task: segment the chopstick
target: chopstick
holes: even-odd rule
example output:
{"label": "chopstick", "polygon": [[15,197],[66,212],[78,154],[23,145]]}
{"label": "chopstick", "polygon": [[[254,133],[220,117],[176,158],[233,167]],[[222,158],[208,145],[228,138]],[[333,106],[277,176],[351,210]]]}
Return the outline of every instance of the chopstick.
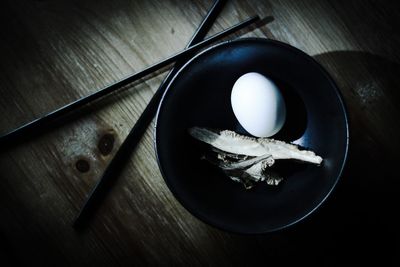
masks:
{"label": "chopstick", "polygon": [[[81,229],[89,220],[99,206],[105,195],[122,170],[130,155],[135,148],[151,122],[157,110],[158,105],[167,86],[181,65],[185,64],[185,60],[180,60],[169,73],[162,83],[129,133],[106,168],[102,176],[94,187],[73,223],[73,228]],[[217,2],[207,15],[187,46],[187,49],[189,49],[203,38],[208,30],[212,25],[219,11],[222,7],[222,3]],[[244,22],[248,25],[257,20],[257,16]]]}
{"label": "chopstick", "polygon": [[148,75],[178,60],[181,60],[193,54],[200,49],[234,32],[244,28],[260,19],[258,16],[254,16],[223,31],[207,39],[181,51],[176,54],[169,57],[144,69],[141,71],[122,79],[95,92],[87,96],[81,98],[55,110],[37,119],[23,125],[1,136],[0,137],[0,147],[5,148],[13,145],[19,140],[31,137],[33,134],[54,124],[59,120],[63,118],[73,111],[100,98],[110,94],[120,89],[124,86]]}

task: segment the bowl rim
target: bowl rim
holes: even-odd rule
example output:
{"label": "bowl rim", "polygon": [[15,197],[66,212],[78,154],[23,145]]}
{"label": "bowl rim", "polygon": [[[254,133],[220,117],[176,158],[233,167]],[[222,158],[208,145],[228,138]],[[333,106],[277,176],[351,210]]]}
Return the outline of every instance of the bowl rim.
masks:
{"label": "bowl rim", "polygon": [[[289,44],[280,41],[267,38],[257,37],[246,37],[226,41],[215,44],[197,53],[183,64],[169,82],[163,94],[157,109],[153,131],[153,144],[155,151],[157,163],[161,174],[168,188],[181,205],[192,215],[207,224],[221,230],[237,234],[261,234],[270,233],[282,230],[297,224],[307,218],[317,210],[328,198],[336,187],[342,175],[348,159],[350,136],[348,113],[347,107],[343,99],[343,95],[333,78],[323,66],[314,58],[303,51]],[[187,206],[179,194],[171,184],[162,166],[158,151],[158,124],[162,105],[166,96],[171,89],[171,86],[175,80],[187,67],[189,65],[198,58],[221,46],[244,42],[250,42],[248,41],[257,43],[261,42],[266,43],[271,43],[293,51],[311,61],[321,72],[327,79],[331,85],[339,101],[342,111],[345,124],[346,138],[344,156],[339,172],[331,188],[317,205],[302,216],[291,222],[281,226],[268,229],[261,231],[240,231],[211,221],[205,216],[193,209]]]}

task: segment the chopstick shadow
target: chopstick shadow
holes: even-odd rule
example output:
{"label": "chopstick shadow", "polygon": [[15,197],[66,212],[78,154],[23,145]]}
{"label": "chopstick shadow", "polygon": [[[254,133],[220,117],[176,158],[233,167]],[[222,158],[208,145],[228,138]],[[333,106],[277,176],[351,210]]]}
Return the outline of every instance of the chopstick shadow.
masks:
{"label": "chopstick shadow", "polygon": [[269,16],[265,17],[259,20],[259,21],[252,25],[248,27],[248,30],[249,32],[254,30],[257,29],[261,28],[265,26],[273,21],[274,21],[274,17],[272,16]]}
{"label": "chopstick shadow", "polygon": [[[274,21],[274,17],[273,16],[269,16],[262,18],[255,23],[243,29],[238,31],[231,35],[220,40],[223,41],[234,39],[239,37],[256,30],[257,29],[259,29],[265,33],[265,35],[268,35],[268,33],[264,31],[266,25]],[[236,37],[234,38],[231,37]]]}

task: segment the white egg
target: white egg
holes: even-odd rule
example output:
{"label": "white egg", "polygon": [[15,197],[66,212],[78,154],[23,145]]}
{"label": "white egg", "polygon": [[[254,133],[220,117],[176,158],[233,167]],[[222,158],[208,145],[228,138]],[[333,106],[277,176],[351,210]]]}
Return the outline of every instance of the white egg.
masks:
{"label": "white egg", "polygon": [[280,91],[276,85],[270,80],[259,73],[251,72],[241,76],[235,83],[232,89],[231,96],[231,103],[235,116],[244,129],[251,134],[257,137],[269,137],[280,131],[284,124],[286,117],[286,108],[284,100]]}

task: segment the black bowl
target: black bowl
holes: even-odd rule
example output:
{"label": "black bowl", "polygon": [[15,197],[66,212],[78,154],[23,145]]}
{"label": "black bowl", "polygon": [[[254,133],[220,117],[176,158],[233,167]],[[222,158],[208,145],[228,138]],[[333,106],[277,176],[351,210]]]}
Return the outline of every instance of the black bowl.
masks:
{"label": "black bowl", "polygon": [[[289,45],[277,41],[252,38],[223,43],[210,48],[197,55],[182,67],[171,82],[160,104],[156,121],[155,142],[159,166],[169,188],[184,207],[200,219],[216,227],[237,233],[263,233],[281,229],[301,220],[311,213],[324,201],[334,188],[340,176],[346,160],[348,148],[348,126],[345,108],[337,87],[326,71],[312,58],[303,52]],[[286,122],[283,128],[274,138],[294,143],[314,151],[324,158],[323,165],[301,164],[291,161],[278,163],[276,168],[285,179],[283,183],[276,187],[260,183],[246,191],[242,185],[231,180],[218,169],[200,158],[207,146],[192,138],[188,133],[188,128],[195,126],[234,130],[238,132],[245,133],[234,116],[230,101],[230,95],[233,84],[239,77],[248,72],[258,72],[270,78],[277,83],[283,94],[288,108]]]}

